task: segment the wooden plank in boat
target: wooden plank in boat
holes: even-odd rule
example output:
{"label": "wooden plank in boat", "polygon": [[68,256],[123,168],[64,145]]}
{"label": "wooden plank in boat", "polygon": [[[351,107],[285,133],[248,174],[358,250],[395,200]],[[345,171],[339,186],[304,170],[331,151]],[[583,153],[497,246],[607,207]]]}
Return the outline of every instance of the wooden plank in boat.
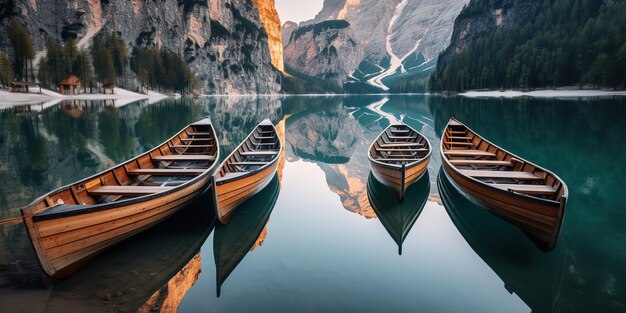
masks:
{"label": "wooden plank in boat", "polygon": [[460,137],[450,136],[449,139],[465,140],[470,140],[474,138],[470,137]]}
{"label": "wooden plank in boat", "polygon": [[144,175],[165,176],[194,176],[203,174],[205,170],[203,169],[137,169],[133,170],[129,170],[129,174],[134,175]]}
{"label": "wooden plank in boat", "polygon": [[409,133],[410,131],[411,130],[405,129],[396,129],[390,128],[390,131],[396,133]]}
{"label": "wooden plank in boat", "polygon": [[164,187],[142,186],[104,186],[88,191],[90,195],[117,195],[138,196],[147,195],[156,193],[165,192],[174,188],[172,187]]}
{"label": "wooden plank in boat", "polygon": [[175,148],[211,148],[215,146],[213,145],[200,145],[191,144],[187,145],[170,145],[170,147]]}
{"label": "wooden plank in boat", "polygon": [[380,147],[383,148],[402,147],[422,147],[425,145],[418,143],[406,142],[408,143],[393,143],[381,144]]}
{"label": "wooden plank in boat", "polygon": [[208,137],[204,138],[189,138],[181,139],[181,141],[186,142],[195,142],[200,141],[198,142],[212,141],[212,138]]}
{"label": "wooden plank in boat", "polygon": [[151,158],[155,161],[174,162],[183,162],[187,161],[196,162],[206,162],[213,161],[215,160],[215,156],[198,155],[168,155],[166,156],[158,156]]}
{"label": "wooden plank in boat", "polygon": [[474,144],[470,142],[456,142],[446,141],[445,144],[454,145],[472,146],[474,146]]}
{"label": "wooden plank in boat", "polygon": [[258,156],[275,155],[279,153],[277,151],[273,151],[267,150],[269,151],[256,151],[240,152],[241,155],[246,156]]}
{"label": "wooden plank in boat", "polygon": [[238,177],[243,176],[249,173],[250,172],[227,172],[229,173],[225,173],[222,177],[218,178],[218,182],[220,180],[226,180]]}
{"label": "wooden plank in boat", "polygon": [[480,170],[459,170],[464,174],[471,177],[478,178],[498,178],[509,179],[528,180],[532,180],[543,179],[533,173],[528,172],[514,171],[502,171]]}
{"label": "wooden plank in boat", "polygon": [[491,166],[511,166],[514,164],[513,163],[509,161],[487,160],[478,160],[470,159],[468,160],[449,160],[452,165],[470,165]]}
{"label": "wooden plank in boat", "polygon": [[415,139],[418,137],[416,136],[398,136],[388,135],[389,140],[390,139],[397,140],[408,140]]}
{"label": "wooden plank in boat", "polygon": [[190,136],[210,136],[213,134],[209,132],[188,132],[187,134]]}
{"label": "wooden plank in boat", "polygon": [[405,149],[400,148],[398,149],[390,149],[378,148],[375,150],[383,152],[425,152],[429,150],[425,148]]}
{"label": "wooden plank in boat", "polygon": [[444,154],[451,156],[487,156],[496,157],[495,153],[479,150],[446,150],[448,151],[444,151]]}
{"label": "wooden plank in boat", "polygon": [[556,188],[551,186],[543,185],[531,185],[525,184],[527,185],[515,184],[489,184],[492,186],[504,190],[510,190],[518,192],[523,193],[534,195],[551,195],[557,192]]}

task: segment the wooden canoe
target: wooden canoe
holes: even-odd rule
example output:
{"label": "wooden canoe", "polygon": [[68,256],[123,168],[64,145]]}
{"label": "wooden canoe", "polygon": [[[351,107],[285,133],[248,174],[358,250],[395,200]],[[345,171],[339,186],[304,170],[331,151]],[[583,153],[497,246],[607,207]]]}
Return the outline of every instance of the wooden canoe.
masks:
{"label": "wooden canoe", "polygon": [[408,189],[404,201],[398,201],[395,191],[382,184],[370,174],[367,186],[367,193],[369,202],[381,223],[398,246],[398,254],[402,256],[402,245],[408,234],[417,220],[423,209],[427,201],[430,189],[430,183],[428,173],[427,173]]}
{"label": "wooden canoe", "polygon": [[214,254],[216,269],[217,295],[219,297],[221,293],[221,286],[237,266],[250,251],[262,232],[269,218],[277,200],[280,190],[279,178],[275,174],[269,185],[260,192],[246,201],[238,208],[238,212],[227,225],[217,225],[215,230],[214,239]]}
{"label": "wooden canoe", "polygon": [[228,223],[236,207],[255,194],[259,192],[270,182],[276,171],[283,145],[274,126],[268,118],[258,125],[238,147],[224,160],[219,169],[214,175],[214,204],[217,216],[220,222],[224,224]]}
{"label": "wooden canoe", "polygon": [[406,191],[410,185],[420,179],[427,170],[431,154],[431,146],[427,138],[406,124],[394,124],[385,129],[371,145],[369,149],[368,155],[373,174],[378,181],[390,187],[396,191],[398,197],[402,200]]}
{"label": "wooden canoe", "polygon": [[481,137],[462,123],[452,118],[442,133],[440,149],[443,167],[448,176],[458,184],[463,190],[496,213],[517,225],[532,236],[545,244],[542,245],[544,250],[552,250],[558,241],[568,195],[567,185],[555,174],[499,147]]}
{"label": "wooden canoe", "polygon": [[131,160],[95,175],[51,192],[37,199],[28,206],[22,209],[23,220],[40,264],[45,273],[54,278],[65,278],[77,270],[99,253],[122,240],[150,227],[170,216],[206,191],[219,158],[219,147],[214,129],[208,118],[188,126],[159,146]]}

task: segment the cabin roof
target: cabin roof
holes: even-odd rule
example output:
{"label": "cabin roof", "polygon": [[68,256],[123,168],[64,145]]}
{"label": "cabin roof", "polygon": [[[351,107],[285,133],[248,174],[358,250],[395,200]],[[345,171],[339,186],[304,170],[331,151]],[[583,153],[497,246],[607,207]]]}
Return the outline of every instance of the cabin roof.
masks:
{"label": "cabin roof", "polygon": [[81,83],[81,82],[80,78],[75,75],[71,75],[59,83],[59,85],[77,85]]}
{"label": "cabin roof", "polygon": [[10,85],[17,86],[37,86],[39,85],[33,82],[15,81],[10,83],[12,84]]}

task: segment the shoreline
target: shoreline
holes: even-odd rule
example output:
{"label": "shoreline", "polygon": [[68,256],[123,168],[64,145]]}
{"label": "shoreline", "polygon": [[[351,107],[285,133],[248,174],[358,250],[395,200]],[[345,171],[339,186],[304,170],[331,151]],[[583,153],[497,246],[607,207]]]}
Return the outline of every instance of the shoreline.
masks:
{"label": "shoreline", "polygon": [[140,94],[120,88],[115,88],[114,94],[89,94],[65,95],[46,89],[42,88],[40,93],[15,93],[4,90],[0,90],[0,109],[14,107],[22,105],[32,105],[41,104],[46,107],[51,106],[65,100],[116,100],[115,106],[120,107],[141,100],[148,100],[151,104],[170,97],[150,90],[147,94]]}
{"label": "shoreline", "polygon": [[597,97],[626,96],[626,90],[618,91],[594,89],[547,89],[545,90],[538,90],[525,92],[516,90],[507,90],[501,91],[497,90],[479,91],[467,91],[456,95],[471,98],[517,98],[521,97],[542,98],[574,98]]}

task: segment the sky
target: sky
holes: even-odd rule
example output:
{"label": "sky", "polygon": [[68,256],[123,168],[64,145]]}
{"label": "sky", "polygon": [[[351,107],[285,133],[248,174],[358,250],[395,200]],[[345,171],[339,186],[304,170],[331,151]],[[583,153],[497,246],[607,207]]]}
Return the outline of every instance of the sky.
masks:
{"label": "sky", "polygon": [[297,23],[314,18],[317,13],[321,10],[323,4],[323,0],[275,0],[276,8],[280,17],[281,25],[288,21],[292,21]]}

